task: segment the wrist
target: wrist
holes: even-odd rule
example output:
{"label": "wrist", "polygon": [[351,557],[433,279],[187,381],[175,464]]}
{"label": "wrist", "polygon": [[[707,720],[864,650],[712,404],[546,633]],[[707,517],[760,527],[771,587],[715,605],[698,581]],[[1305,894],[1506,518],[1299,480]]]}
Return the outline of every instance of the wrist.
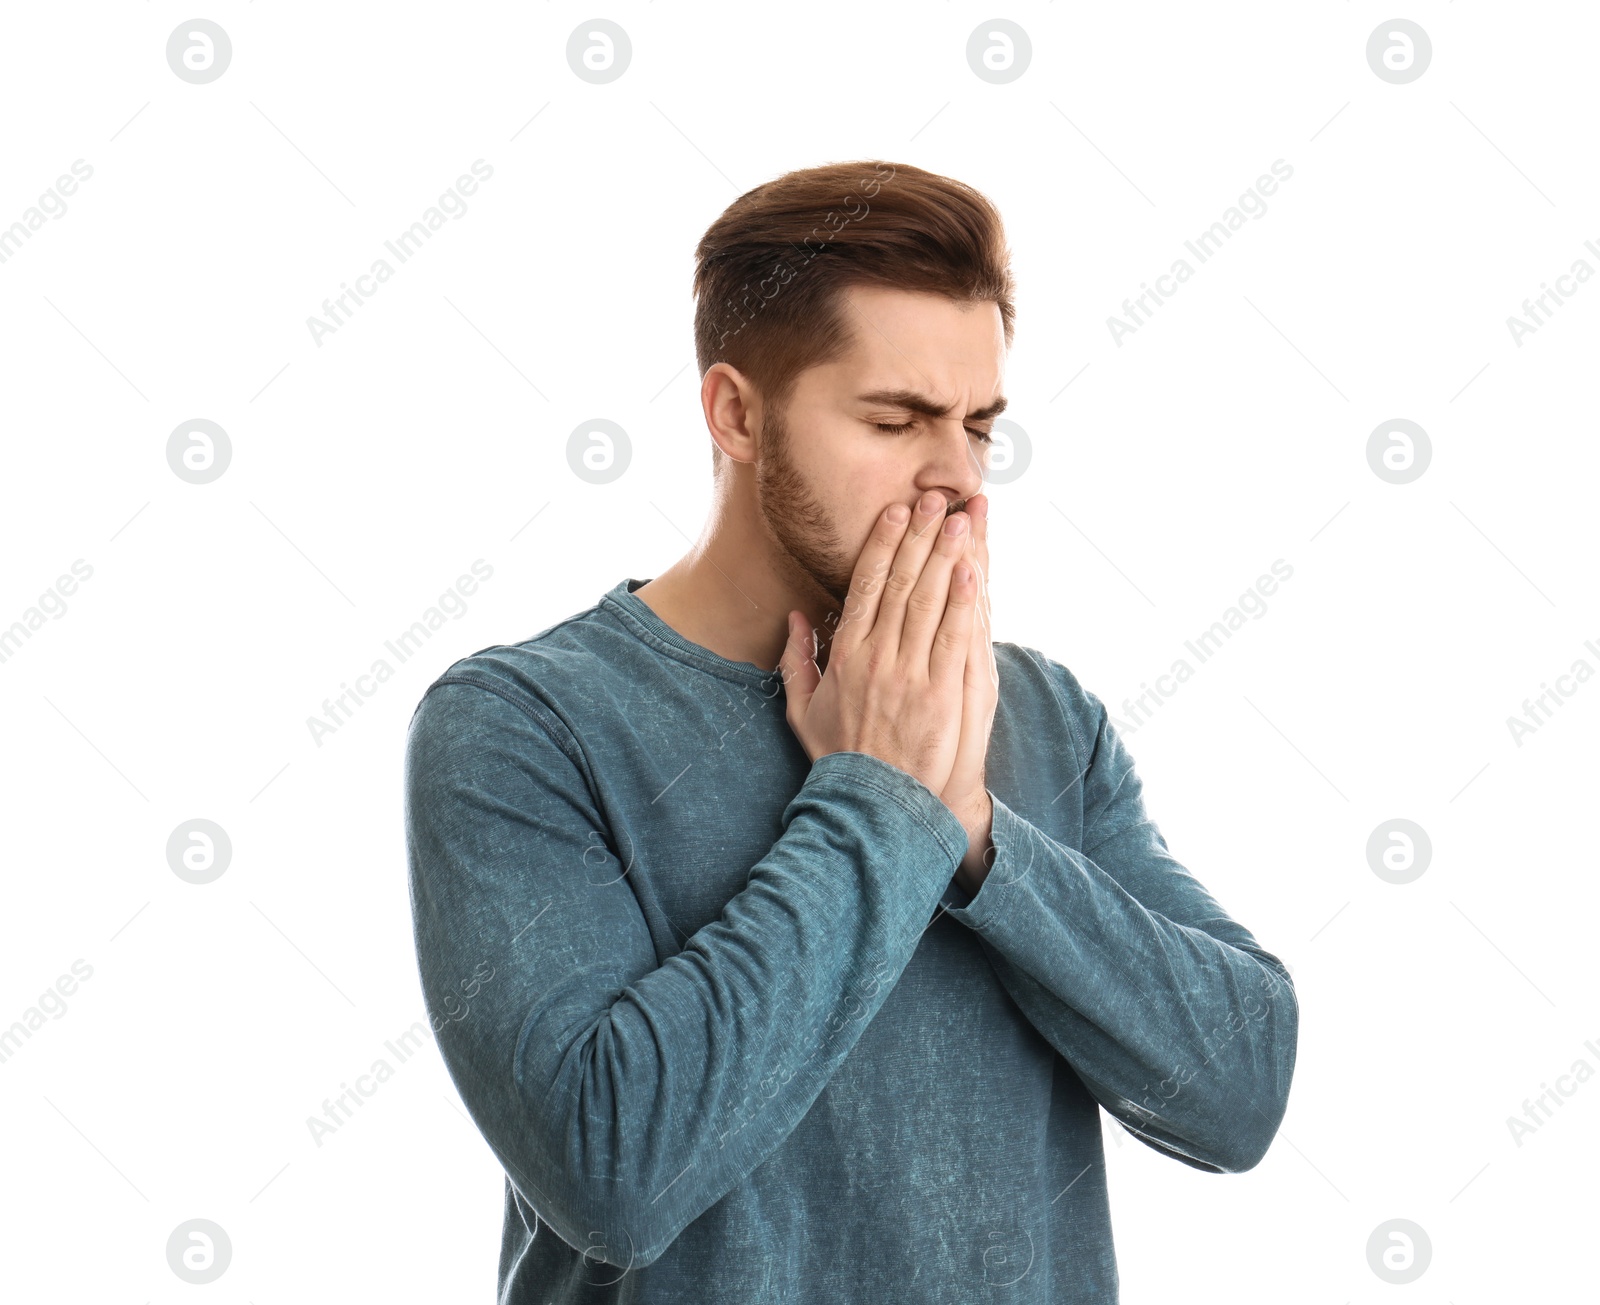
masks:
{"label": "wrist", "polygon": [[974,895],[981,885],[991,863],[993,811],[992,798],[985,788],[949,806],[960,822],[968,836],[968,848],[957,866],[956,877],[958,884]]}

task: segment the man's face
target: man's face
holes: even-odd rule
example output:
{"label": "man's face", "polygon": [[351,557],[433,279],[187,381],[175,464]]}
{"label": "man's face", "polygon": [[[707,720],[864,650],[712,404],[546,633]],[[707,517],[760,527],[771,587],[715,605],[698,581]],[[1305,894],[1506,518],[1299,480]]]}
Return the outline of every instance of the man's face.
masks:
{"label": "man's face", "polygon": [[[1000,312],[992,301],[961,306],[941,296],[875,287],[850,287],[843,291],[847,321],[853,326],[852,347],[843,359],[802,372],[784,412],[764,414],[755,486],[762,520],[795,580],[812,582],[842,607],[860,553],[879,514],[893,501],[913,505],[930,488],[945,498],[947,515],[983,486],[987,436],[1000,407],[1005,345]],[[914,395],[929,401],[939,416],[916,410]]]}

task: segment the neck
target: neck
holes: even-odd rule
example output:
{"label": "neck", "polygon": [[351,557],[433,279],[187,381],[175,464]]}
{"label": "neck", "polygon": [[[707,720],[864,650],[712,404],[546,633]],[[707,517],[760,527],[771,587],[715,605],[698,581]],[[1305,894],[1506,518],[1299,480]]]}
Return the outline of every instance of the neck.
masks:
{"label": "neck", "polygon": [[777,547],[760,523],[752,487],[736,483],[748,469],[740,464],[715,487],[712,510],[698,541],[681,559],[634,593],[669,626],[686,639],[732,661],[752,663],[768,672],[776,668],[786,643],[788,611],[800,609],[820,632],[819,666],[825,668],[830,615],[836,620],[839,604]]}

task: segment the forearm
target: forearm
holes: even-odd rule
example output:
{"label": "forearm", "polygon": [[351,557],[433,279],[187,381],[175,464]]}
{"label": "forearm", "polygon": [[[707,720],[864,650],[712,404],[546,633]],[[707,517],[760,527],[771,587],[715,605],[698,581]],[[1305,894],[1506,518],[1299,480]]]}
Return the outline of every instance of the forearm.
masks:
{"label": "forearm", "polygon": [[1180,923],[1146,907],[1091,858],[1065,847],[997,801],[994,805],[992,862],[973,900],[951,912],[982,936],[1003,982],[1034,1025],[1071,1064],[1105,1107],[1125,1123],[1198,1166],[1237,1171],[1259,1161],[1283,1115],[1295,1057],[1299,1011],[1291,983],[1242,928],[1224,919],[1206,928]]}
{"label": "forearm", "polygon": [[[915,781],[860,753],[823,758],[784,814],[784,835],[751,871],[746,887],[676,955],[659,965],[636,921],[631,888],[620,876],[598,889],[557,869],[573,852],[552,842],[515,859],[537,865],[541,915],[488,993],[494,998],[440,1038],[448,1066],[497,1156],[562,1240],[614,1265],[647,1265],[688,1225],[763,1162],[801,1119],[882,1004],[911,955],[961,851],[958,828],[932,793]],[[477,933],[447,899],[430,900],[423,884],[418,917],[425,973],[452,974],[466,963]],[[447,859],[423,846],[419,860]]]}

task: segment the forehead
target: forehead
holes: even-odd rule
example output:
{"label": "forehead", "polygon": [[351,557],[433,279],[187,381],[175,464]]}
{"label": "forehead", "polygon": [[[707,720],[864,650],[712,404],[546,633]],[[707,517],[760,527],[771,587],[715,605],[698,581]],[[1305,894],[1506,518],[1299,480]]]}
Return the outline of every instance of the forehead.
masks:
{"label": "forehead", "polygon": [[991,301],[959,303],[941,295],[875,286],[850,286],[841,291],[842,315],[850,336],[850,350],[829,369],[837,382],[854,384],[869,381],[912,388],[969,389],[987,394],[999,387],[1005,354],[1004,329],[998,306]]}

